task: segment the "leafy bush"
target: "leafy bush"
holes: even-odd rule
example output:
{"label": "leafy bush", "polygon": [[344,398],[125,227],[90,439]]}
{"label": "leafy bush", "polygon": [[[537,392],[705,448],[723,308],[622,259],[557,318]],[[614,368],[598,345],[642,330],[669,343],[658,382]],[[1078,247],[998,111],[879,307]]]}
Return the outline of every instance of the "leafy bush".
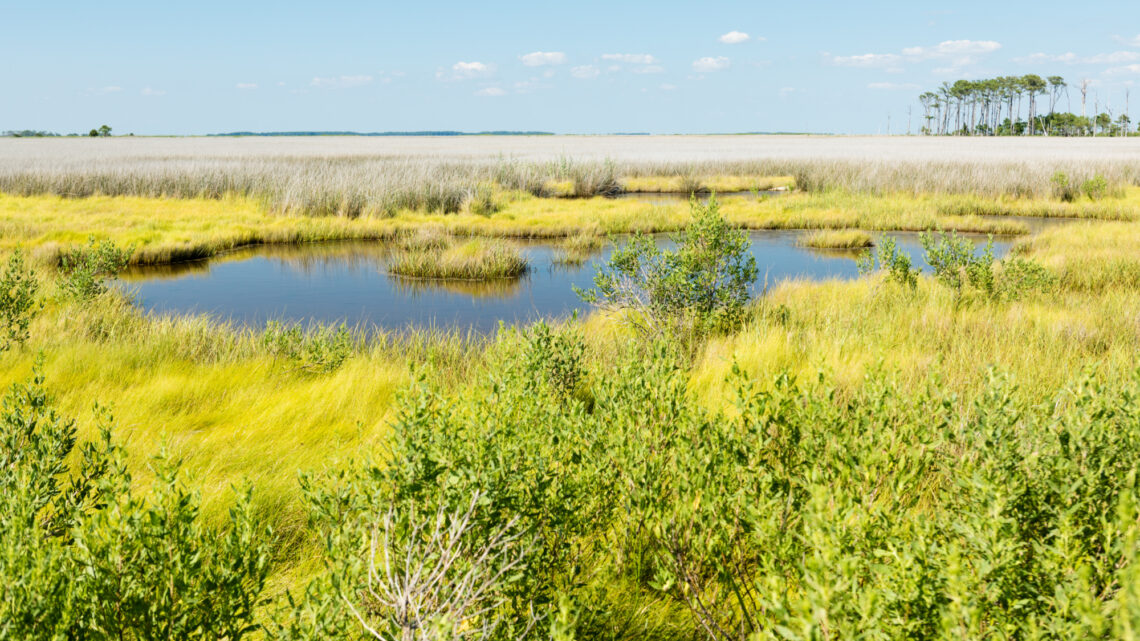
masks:
{"label": "leafy bush", "polygon": [[911,289],[916,288],[919,271],[914,269],[909,255],[898,249],[895,239],[889,236],[885,236],[880,239],[877,250],[863,252],[857,259],[857,269],[861,275],[868,275],[878,270],[885,270],[887,274],[887,281],[906,286]]}
{"label": "leafy bush", "polygon": [[1108,183],[1106,179],[1103,175],[1098,174],[1081,183],[1081,192],[1087,196],[1091,200],[1099,200],[1105,197],[1108,192]]}
{"label": "leafy bush", "polygon": [[1073,184],[1064,172],[1057,171],[1050,180],[1054,197],[1065,202],[1070,202],[1074,201],[1080,192],[1075,184]]}
{"label": "leafy bush", "polygon": [[1006,300],[1014,300],[1020,298],[1029,293],[1049,293],[1056,290],[1059,280],[1056,275],[1035,261],[1016,256],[1005,259],[1001,263],[1001,269],[995,293],[997,297]]}
{"label": "leafy bush", "polygon": [[276,357],[287,359],[296,369],[317,373],[326,373],[338,369],[353,352],[354,342],[351,331],[343,324],[337,327],[323,326],[307,331],[296,325],[287,327],[276,321],[270,321],[261,337],[262,346]]}
{"label": "leafy bush", "polygon": [[39,288],[39,284],[35,274],[26,264],[22,251],[18,248],[9,258],[4,272],[0,277],[0,353],[28,340],[30,322],[41,307],[36,298]]}
{"label": "leafy bush", "polygon": [[919,235],[925,251],[925,260],[931,267],[936,279],[960,294],[965,283],[988,294],[992,294],[994,290],[994,280],[992,266],[994,261],[992,236],[988,241],[980,255],[975,255],[973,243],[968,239],[959,237],[956,232],[949,235],[942,233],[935,235],[925,232]]}
{"label": "leafy bush", "polygon": [[577,290],[583,300],[601,308],[625,312],[628,320],[645,333],[653,335],[694,335],[736,327],[743,320],[745,307],[750,299],[750,286],[758,275],[755,259],[749,251],[748,233],[732,228],[720,211],[714,194],[705,206],[693,198],[690,202],[692,221],[686,229],[675,237],[677,250],[663,250],[658,248],[653,238],[639,234],[613,252],[609,263],[594,277],[595,288],[588,291]]}
{"label": "leafy bush", "polygon": [[111,417],[104,412],[99,442],[77,446],[76,423],[57,414],[51,406],[39,374],[29,382],[14,385],[3,400],[0,421],[0,639],[239,639],[259,628],[253,616],[268,573],[268,535],[253,526],[248,493],[240,495],[224,531],[205,527],[198,513],[200,497],[184,488],[176,465],[164,459],[155,460],[156,488],[147,496],[136,495],[120,449],[111,442]]}
{"label": "leafy bush", "polygon": [[[306,487],[328,550],[329,575],[316,582],[359,607],[366,599],[374,526],[388,512],[428,515],[383,532],[428,531],[434,515],[466,514],[463,545],[482,550],[506,529],[518,535],[520,559],[496,586],[486,617],[470,618],[465,629],[481,630],[485,620],[500,621],[489,638],[514,639],[546,615],[561,638],[599,638],[618,630],[628,637],[732,639],[905,638],[947,639],[1016,638],[1116,638],[1140,616],[1140,595],[1136,590],[1140,542],[1140,375],[1123,382],[1083,378],[1054,398],[1034,399],[995,374],[977,397],[962,399],[933,380],[917,393],[905,393],[882,373],[872,373],[862,385],[841,390],[822,379],[797,381],[782,373],[761,382],[737,369],[732,376],[738,399],[730,412],[710,411],[689,393],[687,374],[660,347],[648,358],[624,358],[610,370],[590,372],[592,406],[561,397],[541,380],[539,362],[510,367],[448,399],[425,384],[402,400],[386,464],[343,470]],[[647,630],[649,617],[621,618],[622,603],[638,599],[678,606],[664,627]],[[353,619],[313,589],[303,612],[322,612],[313,628],[329,630]],[[393,544],[396,551],[423,540],[414,536]],[[602,586],[627,586],[616,593]]]}
{"label": "leafy bush", "polygon": [[77,300],[84,301],[92,299],[106,291],[106,279],[115,277],[126,267],[133,252],[132,248],[120,248],[109,240],[98,243],[91,237],[85,247],[77,247],[64,252],[60,257],[59,269],[61,276],[59,283],[60,290],[67,297]]}
{"label": "leafy bush", "polygon": [[580,335],[572,330],[562,333],[556,332],[544,322],[539,322],[526,332],[526,345],[523,357],[523,366],[526,371],[535,373],[556,395],[562,398],[570,397],[577,391],[584,378],[584,367],[585,345]]}

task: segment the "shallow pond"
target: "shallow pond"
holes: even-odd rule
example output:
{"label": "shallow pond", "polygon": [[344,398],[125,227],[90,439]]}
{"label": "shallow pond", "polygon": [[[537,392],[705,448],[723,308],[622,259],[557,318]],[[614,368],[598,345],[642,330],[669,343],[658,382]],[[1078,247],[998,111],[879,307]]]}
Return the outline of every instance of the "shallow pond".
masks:
{"label": "shallow pond", "polygon": [[[528,323],[542,318],[563,317],[585,308],[572,287],[589,288],[598,268],[608,257],[613,247],[606,247],[583,265],[569,266],[556,263],[558,252],[552,243],[521,243],[522,250],[530,261],[530,272],[520,279],[480,281],[410,279],[388,274],[385,266],[390,247],[383,243],[344,242],[286,246],[261,246],[240,250],[211,260],[130,270],[121,282],[143,309],[163,313],[203,313],[253,327],[263,327],[267,321],[340,323],[366,328],[401,329],[409,327],[469,328],[481,332],[493,331],[501,323]],[[750,233],[751,249],[760,270],[756,291],[790,278],[827,279],[857,277],[856,252],[809,249],[798,245],[804,231],[758,231]],[[917,233],[891,233],[917,266],[926,267]],[[1008,239],[995,242],[995,255],[1002,257],[1011,247]],[[966,236],[979,245],[986,241],[982,236]],[[661,236],[659,242],[669,244],[668,237]]]}

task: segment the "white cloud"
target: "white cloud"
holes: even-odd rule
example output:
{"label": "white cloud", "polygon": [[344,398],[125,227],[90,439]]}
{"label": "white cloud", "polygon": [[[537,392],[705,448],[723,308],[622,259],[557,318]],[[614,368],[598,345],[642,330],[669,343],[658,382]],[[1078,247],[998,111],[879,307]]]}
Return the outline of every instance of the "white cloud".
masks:
{"label": "white cloud", "polygon": [[310,86],[318,88],[333,88],[337,89],[352,88],[368,85],[372,83],[374,79],[371,75],[344,75],[333,77],[314,77],[310,83]]}
{"label": "white cloud", "polygon": [[590,79],[595,78],[600,74],[600,70],[595,65],[583,65],[571,68],[570,72],[573,77],[580,79]]}
{"label": "white cloud", "polygon": [[[256,83],[237,83],[236,88],[239,89],[245,90],[258,89],[258,84]],[[278,83],[279,85],[283,85],[285,83]]]}
{"label": "white cloud", "polygon": [[730,61],[727,57],[720,56],[716,57],[703,57],[696,60],[692,63],[692,68],[698,72],[713,72],[722,70],[726,68],[730,65]]}
{"label": "white cloud", "polygon": [[904,56],[915,58],[941,58],[969,56],[991,53],[1000,49],[1002,45],[995,41],[951,40],[953,41],[944,41],[933,47],[914,47],[904,48],[902,52]]}
{"label": "white cloud", "polygon": [[440,80],[460,80],[492,76],[496,71],[495,65],[476,61],[460,61],[451,66],[450,72],[441,68],[436,73],[436,78]]}
{"label": "white cloud", "polygon": [[537,51],[520,56],[520,59],[524,65],[529,66],[557,65],[565,63],[566,59],[565,53],[561,52],[547,52]]}
{"label": "white cloud", "polygon": [[734,30],[720,36],[718,39],[721,43],[728,44],[737,44],[746,42],[750,39],[750,35],[746,33]]}
{"label": "white cloud", "polygon": [[637,67],[631,69],[632,72],[640,74],[649,74],[662,73],[664,70],[664,68],[658,65],[645,65],[647,66]]}
{"label": "white cloud", "polygon": [[105,86],[100,88],[88,90],[88,94],[103,95],[120,92],[122,91],[122,87],[118,86]]}
{"label": "white cloud", "polygon": [[1042,53],[1036,53],[1014,59],[1015,62],[1027,64],[1048,63],[1079,64],[1100,64],[1117,65],[1140,61],[1140,52],[1126,51],[1118,51],[1109,53],[1105,53],[1082,57],[1070,52],[1064,54],[1054,55]]}
{"label": "white cloud", "polygon": [[475,95],[480,96],[497,97],[505,95],[507,93],[502,88],[496,87],[486,87],[488,88],[481,89],[475,92]]}
{"label": "white cloud", "polygon": [[605,60],[621,62],[631,64],[651,65],[658,62],[656,58],[649,54],[603,54],[601,59]]}
{"label": "white cloud", "polygon": [[1133,64],[1129,65],[1121,66],[1110,68],[1105,71],[1105,75],[1117,75],[1140,74],[1140,64]]}
{"label": "white cloud", "polygon": [[835,56],[824,54],[831,64],[839,66],[874,68],[884,68],[890,72],[902,71],[901,64],[905,62],[934,61],[943,61],[943,66],[938,71],[951,71],[977,62],[980,57],[1001,49],[1002,45],[995,41],[948,40],[929,47],[918,46],[903,48],[900,53],[873,53],[845,56]]}
{"label": "white cloud", "polygon": [[676,85],[668,83],[664,83],[659,86],[660,90],[668,91],[672,91],[677,89]]}
{"label": "white cloud", "polygon": [[898,65],[902,60],[901,56],[894,54],[877,54],[869,53],[865,54],[846,56],[830,56],[829,61],[833,64],[838,66],[865,67],[871,68],[876,67],[893,67]]}
{"label": "white cloud", "polygon": [[144,96],[160,96],[165,95],[166,92],[162,90],[157,90],[150,87],[146,87],[139,92]]}
{"label": "white cloud", "polygon": [[871,89],[886,90],[916,90],[921,88],[919,85],[911,83],[876,82],[868,83],[867,87]]}
{"label": "white cloud", "polygon": [[1114,36],[1114,39],[1119,42],[1128,46],[1136,47],[1140,47],[1140,35],[1131,38],[1119,36]]}

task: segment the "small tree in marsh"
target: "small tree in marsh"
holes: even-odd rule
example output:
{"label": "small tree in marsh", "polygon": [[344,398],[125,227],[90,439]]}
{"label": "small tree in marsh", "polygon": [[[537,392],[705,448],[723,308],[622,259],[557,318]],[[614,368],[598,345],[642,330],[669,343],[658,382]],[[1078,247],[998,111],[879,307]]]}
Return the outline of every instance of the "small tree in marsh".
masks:
{"label": "small tree in marsh", "polygon": [[677,250],[661,250],[651,237],[638,234],[629,242],[615,250],[608,265],[595,278],[595,287],[589,291],[576,290],[583,300],[600,308],[625,312],[627,320],[644,333],[659,336],[677,334],[700,334],[737,327],[743,319],[745,307],[750,298],[750,286],[756,279],[758,272],[755,259],[749,252],[749,241],[746,232],[733,228],[721,214],[714,193],[706,206],[691,198],[692,223],[675,238]]}
{"label": "small tree in marsh", "polygon": [[0,353],[6,351],[28,339],[30,322],[41,306],[35,298],[39,288],[39,284],[33,271],[26,266],[22,251],[18,248],[9,258],[4,272],[0,277]]}

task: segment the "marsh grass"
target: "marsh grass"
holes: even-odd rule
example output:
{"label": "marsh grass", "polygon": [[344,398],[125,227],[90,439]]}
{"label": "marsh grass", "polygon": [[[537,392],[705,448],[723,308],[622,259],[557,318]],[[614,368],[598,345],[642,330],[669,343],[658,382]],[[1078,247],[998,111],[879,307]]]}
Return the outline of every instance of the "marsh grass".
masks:
{"label": "marsh grass", "polygon": [[874,243],[871,235],[860,230],[842,230],[838,231],[818,231],[807,234],[801,239],[800,244],[807,247],[821,249],[852,250],[872,247]]}
{"label": "marsh grass", "polygon": [[419,249],[406,249],[395,252],[388,258],[387,267],[390,273],[404,277],[436,279],[457,279],[476,280],[516,278],[524,274],[528,268],[528,262],[515,245],[501,240],[471,239],[454,242],[442,247]]}
{"label": "marsh grass", "polygon": [[561,240],[557,245],[554,263],[569,265],[579,265],[584,263],[591,257],[597,254],[604,245],[604,239],[594,230],[587,229]]}

